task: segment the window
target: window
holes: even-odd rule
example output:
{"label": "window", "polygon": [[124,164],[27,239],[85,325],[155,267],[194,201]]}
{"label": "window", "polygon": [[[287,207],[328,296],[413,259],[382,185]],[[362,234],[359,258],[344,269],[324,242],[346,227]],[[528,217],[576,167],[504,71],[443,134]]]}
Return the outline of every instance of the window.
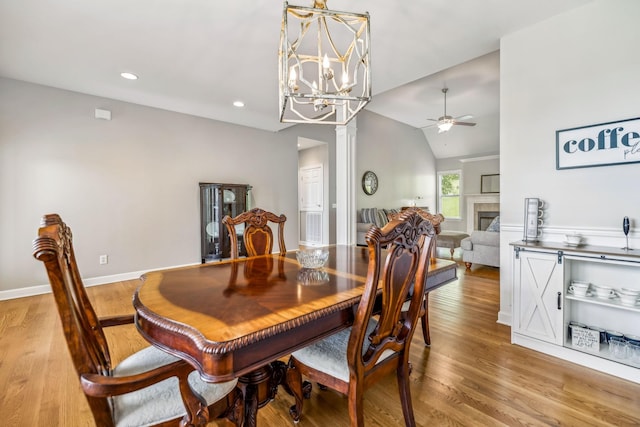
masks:
{"label": "window", "polygon": [[446,219],[461,219],[460,208],[461,210],[461,178],[462,174],[460,170],[454,170],[450,171],[446,171],[438,172],[438,212],[442,214]]}

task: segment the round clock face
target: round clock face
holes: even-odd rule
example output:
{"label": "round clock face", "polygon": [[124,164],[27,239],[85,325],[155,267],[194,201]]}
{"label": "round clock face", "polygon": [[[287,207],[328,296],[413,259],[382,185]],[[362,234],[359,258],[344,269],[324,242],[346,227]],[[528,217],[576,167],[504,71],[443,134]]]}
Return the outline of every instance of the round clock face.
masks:
{"label": "round clock face", "polygon": [[362,180],[362,187],[365,194],[370,195],[374,194],[378,188],[378,179],[375,173],[371,171],[368,171],[364,173]]}

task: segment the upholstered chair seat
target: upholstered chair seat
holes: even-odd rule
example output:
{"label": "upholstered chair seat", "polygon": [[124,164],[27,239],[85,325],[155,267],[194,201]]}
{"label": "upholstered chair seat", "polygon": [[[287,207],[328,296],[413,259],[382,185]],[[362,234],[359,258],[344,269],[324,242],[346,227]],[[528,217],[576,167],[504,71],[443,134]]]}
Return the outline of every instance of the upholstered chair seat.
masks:
{"label": "upholstered chair seat", "polygon": [[[349,369],[347,355],[348,343],[352,328],[348,328],[321,340],[291,354],[302,364],[313,366],[315,370],[325,373],[344,382],[349,382]],[[371,319],[367,328],[366,336],[370,335],[376,327],[377,323],[376,319]],[[395,354],[393,351],[389,350],[382,354],[377,364]],[[362,348],[363,353],[367,350],[369,342],[365,341]]]}
{"label": "upholstered chair seat", "polygon": [[[112,397],[113,418],[116,427],[134,427],[154,425],[171,420],[182,417],[185,411],[181,396],[177,377],[172,377],[146,388],[129,393]],[[146,372],[169,364],[178,361],[179,359],[154,347],[148,347],[129,356],[113,369],[113,377],[128,376]],[[224,383],[212,384],[202,381],[198,373],[194,370],[189,376],[188,380],[193,390],[202,396],[209,405],[222,399],[234,389],[237,383],[237,379]]]}

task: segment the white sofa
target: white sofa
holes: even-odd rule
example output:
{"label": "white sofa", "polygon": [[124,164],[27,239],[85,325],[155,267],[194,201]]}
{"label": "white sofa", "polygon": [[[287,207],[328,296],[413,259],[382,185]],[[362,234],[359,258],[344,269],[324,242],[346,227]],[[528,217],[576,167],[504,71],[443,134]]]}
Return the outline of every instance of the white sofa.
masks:
{"label": "white sofa", "polygon": [[496,267],[500,267],[500,244],[499,217],[495,217],[498,218],[484,231],[479,230],[473,231],[469,237],[465,238],[461,241],[461,246],[463,253],[463,260],[468,270],[473,263],[486,265]]}

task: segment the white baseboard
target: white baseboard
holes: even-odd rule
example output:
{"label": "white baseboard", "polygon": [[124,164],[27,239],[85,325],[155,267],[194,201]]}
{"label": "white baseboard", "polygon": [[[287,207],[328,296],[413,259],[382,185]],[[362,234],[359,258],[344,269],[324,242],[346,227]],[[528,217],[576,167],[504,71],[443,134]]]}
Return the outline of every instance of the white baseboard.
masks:
{"label": "white baseboard", "polygon": [[[89,287],[122,281],[138,279],[142,275],[149,271],[183,267],[199,264],[195,263],[193,264],[189,264],[166,267],[160,267],[147,270],[123,273],[106,276],[102,276],[91,278],[83,278],[84,287]],[[28,287],[8,290],[0,291],[0,301],[44,294],[51,293],[51,288],[49,284],[45,284]]]}
{"label": "white baseboard", "polygon": [[583,366],[640,384],[640,369],[600,357],[582,352],[571,348],[549,343],[533,338],[521,335],[517,333],[513,333],[511,338],[512,344],[519,345],[537,351]]}
{"label": "white baseboard", "polygon": [[501,311],[498,314],[498,318],[497,323],[502,324],[507,326],[511,326],[511,322],[512,318],[510,312],[508,313]]}

